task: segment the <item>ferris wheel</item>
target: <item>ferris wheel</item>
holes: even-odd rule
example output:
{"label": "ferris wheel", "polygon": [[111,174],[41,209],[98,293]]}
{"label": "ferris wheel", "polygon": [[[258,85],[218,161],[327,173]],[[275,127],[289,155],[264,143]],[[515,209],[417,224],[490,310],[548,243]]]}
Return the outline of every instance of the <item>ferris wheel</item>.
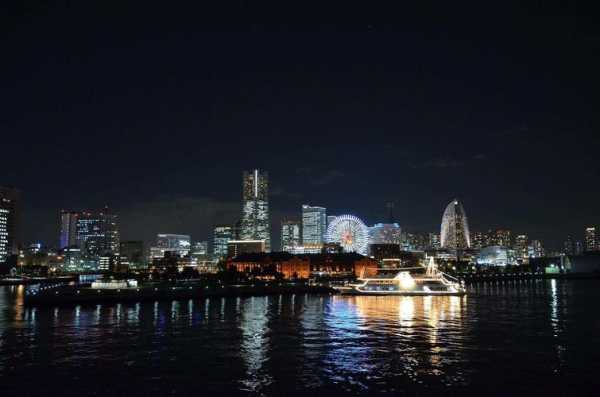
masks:
{"label": "ferris wheel", "polygon": [[326,238],[329,243],[339,243],[345,252],[356,252],[365,255],[367,254],[369,240],[368,239],[368,227],[357,217],[350,215],[342,215],[334,218],[328,226]]}

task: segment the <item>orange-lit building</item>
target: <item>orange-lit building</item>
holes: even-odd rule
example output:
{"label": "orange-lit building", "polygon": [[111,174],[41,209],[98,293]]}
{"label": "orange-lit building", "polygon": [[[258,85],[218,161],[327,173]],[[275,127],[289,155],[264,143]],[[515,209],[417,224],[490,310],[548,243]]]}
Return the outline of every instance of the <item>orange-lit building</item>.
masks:
{"label": "orange-lit building", "polygon": [[285,279],[296,278],[308,278],[312,275],[337,277],[360,276],[368,276],[376,274],[378,265],[376,260],[353,253],[319,254],[301,254],[295,255],[285,252],[274,252],[272,253],[248,253],[239,255],[227,261],[227,266],[241,272],[265,275],[280,272]]}

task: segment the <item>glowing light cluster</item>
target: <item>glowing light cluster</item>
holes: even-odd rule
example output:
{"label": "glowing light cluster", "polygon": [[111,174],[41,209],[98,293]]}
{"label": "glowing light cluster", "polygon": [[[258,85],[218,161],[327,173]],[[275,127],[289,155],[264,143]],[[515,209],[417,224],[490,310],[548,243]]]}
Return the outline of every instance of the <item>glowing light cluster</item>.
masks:
{"label": "glowing light cluster", "polygon": [[327,229],[326,238],[328,243],[339,243],[345,252],[356,252],[365,255],[367,254],[369,239],[369,228],[358,218],[351,215],[342,215],[337,217],[332,221],[331,221]]}

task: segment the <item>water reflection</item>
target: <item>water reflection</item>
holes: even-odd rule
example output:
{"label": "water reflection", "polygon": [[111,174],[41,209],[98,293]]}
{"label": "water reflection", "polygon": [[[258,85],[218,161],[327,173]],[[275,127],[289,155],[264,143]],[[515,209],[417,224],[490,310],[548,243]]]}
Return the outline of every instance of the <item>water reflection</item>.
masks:
{"label": "water reflection", "polygon": [[597,330],[597,320],[592,316],[600,291],[594,282],[549,281],[539,281],[481,284],[472,287],[468,297],[357,297],[305,295],[244,298],[218,298],[179,301],[27,308],[22,306],[22,294],[17,287],[0,287],[0,379],[47,379],[49,385],[62,384],[80,394],[99,394],[98,373],[111,380],[129,372],[135,375],[131,382],[122,384],[123,391],[133,394],[144,387],[150,387],[150,394],[172,395],[174,387],[206,386],[215,394],[265,394],[296,395],[318,390],[322,394],[458,394],[457,387],[491,388],[505,392],[504,385],[525,380],[551,382],[558,378],[577,384],[593,382],[594,364],[600,342],[588,336]]}
{"label": "water reflection", "polygon": [[263,364],[268,360],[269,340],[269,335],[267,311],[269,297],[252,297],[242,301],[238,300],[236,303],[241,310],[240,327],[243,339],[241,345],[241,356],[246,366],[246,378],[241,380],[243,386],[243,390],[254,392],[258,392],[271,383],[272,377],[265,371],[263,371]]}

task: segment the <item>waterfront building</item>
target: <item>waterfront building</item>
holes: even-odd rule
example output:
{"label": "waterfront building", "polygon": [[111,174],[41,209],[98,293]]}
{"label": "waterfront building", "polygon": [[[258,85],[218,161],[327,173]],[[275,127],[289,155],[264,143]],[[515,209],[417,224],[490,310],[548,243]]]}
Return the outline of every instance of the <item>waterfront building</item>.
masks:
{"label": "waterfront building", "polygon": [[131,269],[140,269],[145,267],[144,258],[144,245],[143,241],[121,241],[119,250],[120,262],[121,264],[126,266]]}
{"label": "waterfront building", "polygon": [[466,213],[461,203],[456,199],[449,203],[444,212],[442,218],[440,238],[442,248],[457,250],[463,250],[471,247],[469,228]]}
{"label": "waterfront building", "polygon": [[518,260],[525,261],[528,259],[529,255],[528,249],[529,241],[527,235],[517,235],[515,241],[514,249]]}
{"label": "waterfront building", "polygon": [[590,252],[592,252],[598,250],[598,243],[596,233],[596,228],[594,227],[587,227],[585,230],[585,251]]}
{"label": "waterfront building", "polygon": [[230,240],[227,245],[228,248],[227,253],[227,257],[230,258],[235,257],[241,254],[248,253],[262,253],[266,252],[266,244],[265,240]]}
{"label": "waterfront building", "polygon": [[17,239],[20,214],[20,192],[16,189],[4,187],[0,187],[0,263],[5,262],[9,256],[18,254],[18,243]]}
{"label": "waterfront building", "polygon": [[504,246],[500,246],[496,245],[483,248],[479,253],[476,259],[476,263],[479,265],[488,266],[499,267],[497,266],[503,267],[509,265],[516,265],[517,263],[514,250],[511,249]]}
{"label": "waterfront building", "polygon": [[352,215],[342,215],[337,217],[328,227],[327,230],[326,241],[329,243],[338,243],[343,248],[344,252],[355,252],[364,255],[368,254],[369,232],[368,227],[358,218]]}
{"label": "waterfront building", "polygon": [[265,240],[265,250],[270,251],[270,227],[269,216],[268,193],[268,173],[263,171],[256,169],[251,171],[245,171],[243,174],[243,202],[241,226],[240,237],[241,240]]}
{"label": "waterfront building", "polygon": [[293,248],[301,245],[301,238],[300,233],[301,227],[300,223],[296,221],[285,220],[282,221],[281,238],[281,243],[282,251],[288,251]]}
{"label": "waterfront building", "polygon": [[327,231],[328,219],[326,212],[326,208],[322,207],[306,205],[302,205],[302,245],[313,244],[323,244],[325,241],[325,236]]}
{"label": "waterfront building", "polygon": [[315,254],[306,254],[298,256],[285,252],[273,252],[271,253],[243,253],[227,261],[227,267],[235,269],[239,272],[250,273],[263,278],[275,277],[275,273],[281,273],[285,279],[296,278],[308,278],[312,276],[340,277],[344,278],[365,275],[373,275],[377,273],[378,264],[376,260],[355,253]]}
{"label": "waterfront building", "polygon": [[158,234],[157,236],[155,245],[150,248],[150,256],[151,260],[158,258],[164,258],[166,253],[169,252],[172,257],[185,257],[189,255],[191,242],[191,238],[189,235],[171,234]]}
{"label": "waterfront building", "polygon": [[402,240],[402,234],[401,229],[398,223],[377,223],[369,229],[369,244],[385,244],[400,245]]}
{"label": "waterfront building", "polygon": [[102,255],[113,255],[118,253],[119,247],[119,232],[117,219],[117,215],[112,213],[106,207],[103,211],[97,212],[85,211],[80,213],[77,219],[77,244],[82,250],[85,256],[92,258]]}
{"label": "waterfront building", "polygon": [[214,227],[213,242],[213,256],[215,260],[224,259],[227,255],[227,245],[229,241],[237,239],[234,235],[234,227],[227,225],[218,225]]}
{"label": "waterfront building", "polygon": [[78,243],[77,224],[79,217],[80,213],[76,211],[70,211],[62,210],[60,216],[60,235],[59,248],[63,249],[63,248],[67,247],[76,246]]}
{"label": "waterfront building", "polygon": [[531,242],[528,248],[528,256],[531,258],[539,258],[544,257],[544,250],[542,244],[540,240],[531,240]]}
{"label": "waterfront building", "polygon": [[83,270],[83,266],[82,253],[80,248],[76,246],[70,246],[63,249],[63,270],[69,272],[77,272]]}

